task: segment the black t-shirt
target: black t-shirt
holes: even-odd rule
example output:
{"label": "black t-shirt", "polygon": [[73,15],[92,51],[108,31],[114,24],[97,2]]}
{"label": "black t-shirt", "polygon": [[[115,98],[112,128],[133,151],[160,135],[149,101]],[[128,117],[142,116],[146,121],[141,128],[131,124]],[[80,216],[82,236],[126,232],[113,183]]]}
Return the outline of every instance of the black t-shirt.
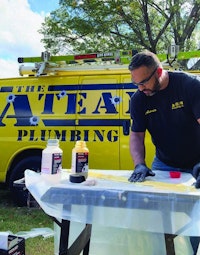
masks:
{"label": "black t-shirt", "polygon": [[131,105],[132,131],[137,132],[144,132],[148,130],[152,136],[152,140],[156,148],[156,156],[162,161],[170,166],[182,168],[184,169],[191,168],[198,162],[200,162],[200,125],[197,121],[200,116],[200,80],[196,76],[178,72],[169,72],[169,83],[167,87],[152,96],[147,96],[138,90],[131,98]]}

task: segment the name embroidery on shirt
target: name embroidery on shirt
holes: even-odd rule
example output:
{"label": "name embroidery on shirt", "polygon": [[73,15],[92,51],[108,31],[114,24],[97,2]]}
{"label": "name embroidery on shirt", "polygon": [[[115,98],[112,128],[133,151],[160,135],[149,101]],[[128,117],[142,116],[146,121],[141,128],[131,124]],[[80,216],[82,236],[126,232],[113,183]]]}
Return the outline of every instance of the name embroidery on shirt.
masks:
{"label": "name embroidery on shirt", "polygon": [[180,102],[176,102],[172,104],[172,110],[182,108],[184,107],[184,102],[182,101],[178,101]]}
{"label": "name embroidery on shirt", "polygon": [[145,112],[145,116],[146,115],[153,113],[157,111],[157,109],[151,109],[153,110],[148,110]]}

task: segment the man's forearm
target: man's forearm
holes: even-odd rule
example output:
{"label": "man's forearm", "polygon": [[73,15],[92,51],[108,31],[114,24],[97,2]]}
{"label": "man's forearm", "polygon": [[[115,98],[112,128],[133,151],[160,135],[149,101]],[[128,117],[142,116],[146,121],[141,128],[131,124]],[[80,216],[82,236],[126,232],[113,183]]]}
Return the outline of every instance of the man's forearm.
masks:
{"label": "man's forearm", "polygon": [[139,133],[131,132],[130,137],[130,152],[135,166],[142,163],[145,163],[145,154],[144,137],[144,133],[138,132]]}

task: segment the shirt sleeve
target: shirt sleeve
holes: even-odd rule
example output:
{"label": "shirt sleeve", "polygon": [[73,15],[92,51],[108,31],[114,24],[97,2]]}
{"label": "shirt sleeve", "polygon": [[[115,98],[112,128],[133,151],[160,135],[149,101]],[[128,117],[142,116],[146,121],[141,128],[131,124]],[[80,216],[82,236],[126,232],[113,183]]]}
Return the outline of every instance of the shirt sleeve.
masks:
{"label": "shirt sleeve", "polygon": [[190,97],[190,101],[192,110],[196,119],[199,119],[200,117],[200,77],[196,77],[192,82],[190,86],[189,86],[190,88],[188,89],[188,93]]}

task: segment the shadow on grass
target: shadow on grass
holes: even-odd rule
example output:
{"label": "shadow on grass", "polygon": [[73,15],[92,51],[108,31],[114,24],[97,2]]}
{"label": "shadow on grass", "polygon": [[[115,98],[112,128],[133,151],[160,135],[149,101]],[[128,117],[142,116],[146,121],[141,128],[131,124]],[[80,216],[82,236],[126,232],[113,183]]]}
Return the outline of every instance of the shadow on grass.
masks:
{"label": "shadow on grass", "polygon": [[[0,184],[0,231],[9,231],[14,234],[20,231],[29,231],[33,228],[43,228],[48,227],[53,229],[53,223],[51,219],[41,209],[37,207],[33,208],[23,207],[17,207],[13,201],[12,197],[10,192],[4,184]],[[48,255],[54,255],[54,241],[53,237],[46,239],[40,236],[33,238],[28,238],[25,243],[26,247],[26,255],[39,255],[43,254]]]}
{"label": "shadow on grass", "polygon": [[5,184],[0,184],[0,208],[3,207],[15,206],[14,202],[13,202],[11,194],[9,190]]}

